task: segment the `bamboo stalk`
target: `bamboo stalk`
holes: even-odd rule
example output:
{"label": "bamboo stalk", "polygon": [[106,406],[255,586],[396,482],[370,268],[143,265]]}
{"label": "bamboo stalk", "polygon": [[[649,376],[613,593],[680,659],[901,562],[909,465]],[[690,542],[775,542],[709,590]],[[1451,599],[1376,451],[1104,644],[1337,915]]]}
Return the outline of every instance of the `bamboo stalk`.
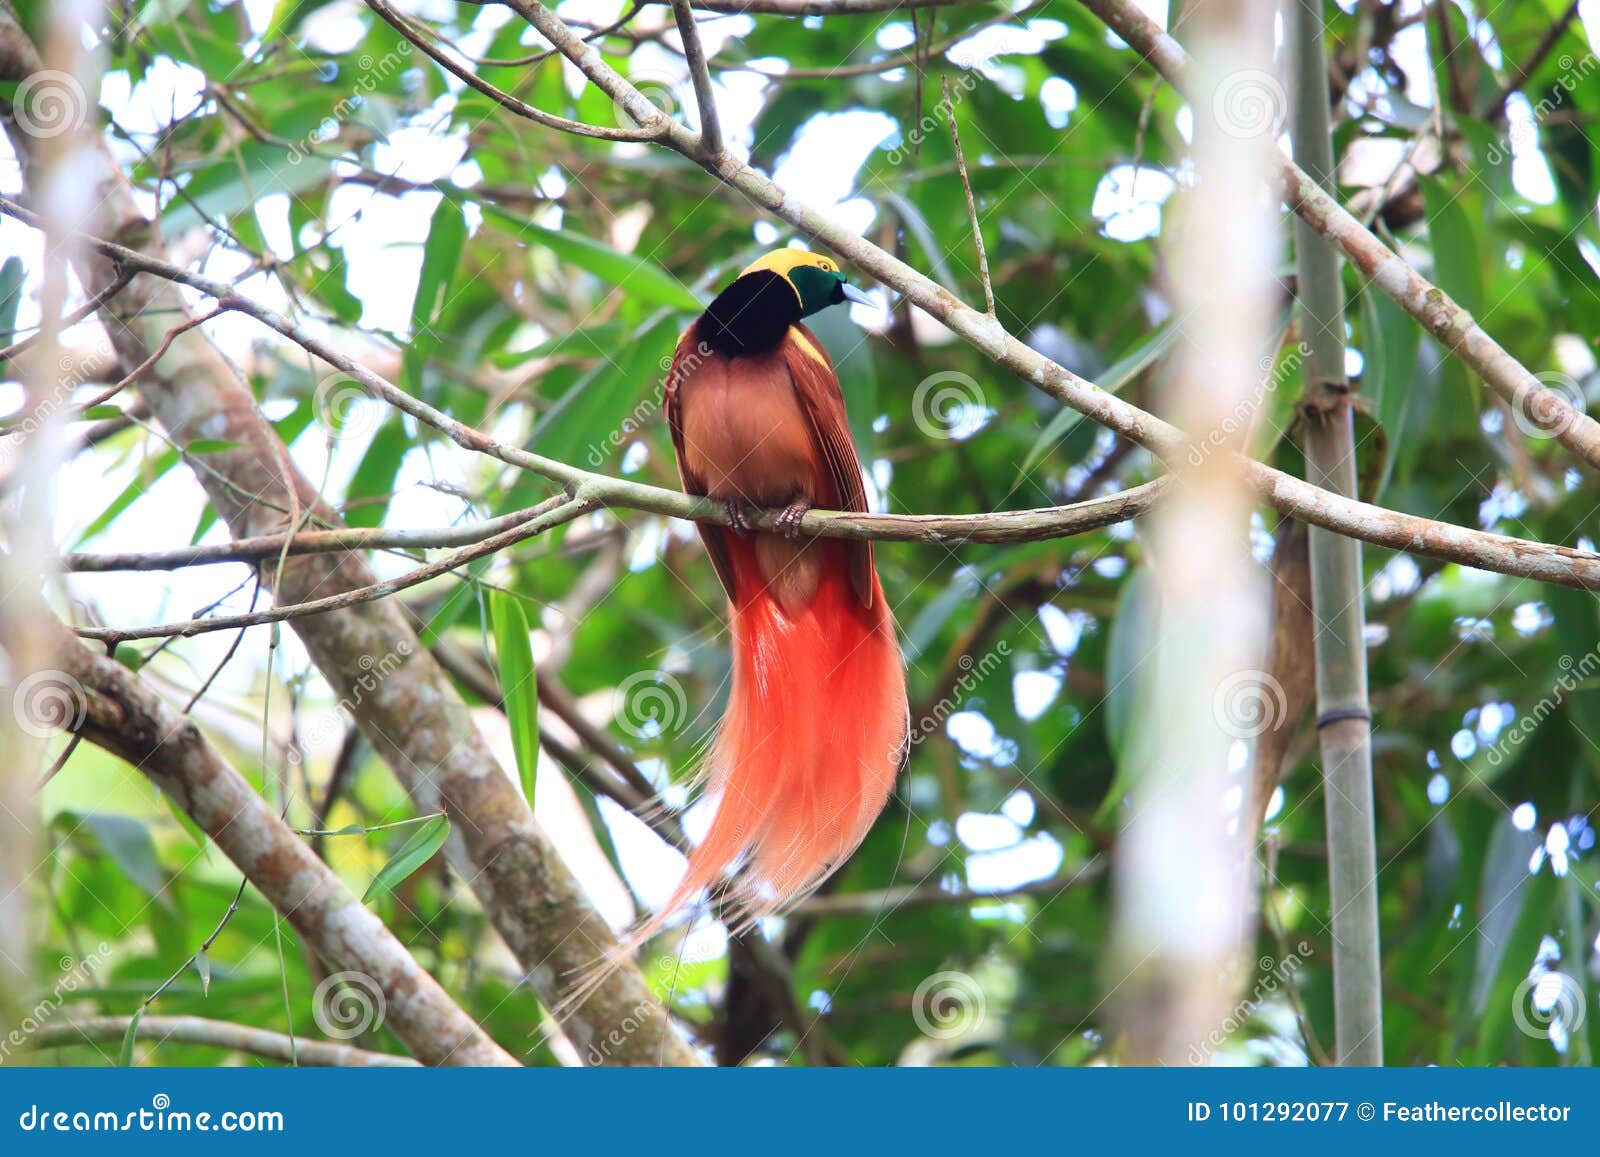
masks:
{"label": "bamboo stalk", "polygon": [[[1318,719],[1323,771],[1330,872],[1337,1062],[1343,1065],[1382,1065],[1382,1005],[1372,781],[1371,730],[1364,637],[1362,543],[1313,526],[1310,535]],[[1344,309],[1339,257],[1303,219],[1296,221],[1296,253],[1302,325],[1306,343],[1305,441],[1308,481],[1343,496],[1355,497],[1357,480],[1351,403],[1345,372]],[[1295,88],[1293,138],[1296,160],[1320,187],[1330,191],[1333,163],[1326,84],[1327,66],[1321,0],[1294,0],[1291,17]]]}

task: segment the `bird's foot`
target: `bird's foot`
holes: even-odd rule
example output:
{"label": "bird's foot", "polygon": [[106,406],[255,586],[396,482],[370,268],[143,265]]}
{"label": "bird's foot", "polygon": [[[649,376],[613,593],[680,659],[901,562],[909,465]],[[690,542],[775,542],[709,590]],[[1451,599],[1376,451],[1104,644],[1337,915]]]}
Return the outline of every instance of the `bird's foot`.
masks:
{"label": "bird's foot", "polygon": [[810,504],[802,500],[797,500],[784,508],[774,519],[775,530],[791,541],[797,541],[802,537],[801,522],[805,514],[812,508]]}
{"label": "bird's foot", "polygon": [[741,500],[730,498],[720,500],[730,528],[741,534],[750,534],[753,529],[746,506]]}

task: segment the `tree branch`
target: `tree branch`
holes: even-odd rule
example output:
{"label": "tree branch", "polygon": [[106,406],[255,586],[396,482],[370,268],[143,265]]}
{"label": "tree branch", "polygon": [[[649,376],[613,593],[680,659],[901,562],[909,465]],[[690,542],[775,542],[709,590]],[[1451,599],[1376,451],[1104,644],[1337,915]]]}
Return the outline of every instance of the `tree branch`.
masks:
{"label": "tree branch", "polygon": [[290,556],[319,553],[381,549],[414,550],[471,545],[540,517],[568,501],[564,496],[557,496],[535,506],[487,520],[437,528],[406,530],[383,528],[357,528],[268,535],[208,545],[148,552],[72,553],[59,557],[65,571],[87,573],[176,569],[186,567],[260,561],[286,553]]}
{"label": "tree branch", "polygon": [[119,642],[148,638],[185,637],[319,615],[379,600],[492,554],[590,512],[595,507],[579,501],[568,501],[536,518],[397,577],[299,603],[280,604],[268,610],[230,616],[195,618],[157,626],[133,628],[76,627],[79,637],[101,640],[113,648]]}
{"label": "tree branch", "polygon": [[193,819],[330,968],[364,975],[381,995],[381,1017],[417,1060],[433,1065],[510,1065],[515,1064],[416,962],[384,923],[357,900],[328,866],[318,859],[193,724],[112,658],[91,653],[40,604],[31,613],[52,634],[58,671],[82,710],[82,721],[74,730],[134,766]]}
{"label": "tree branch", "polygon": [[[1473,369],[1506,403],[1550,431],[1562,445],[1593,467],[1600,468],[1600,424],[1543,384],[1484,331],[1466,311],[1381,242],[1301,168],[1279,150],[1273,152],[1287,205],[1316,233],[1337,245],[1351,262],[1383,292],[1408,312],[1428,333]],[[1189,58],[1183,48],[1130,0],[1080,0],[1178,89],[1188,95]]]}
{"label": "tree branch", "polygon": [[594,126],[547,113],[484,81],[469,68],[450,59],[435,42],[418,30],[414,22],[383,0],[367,0],[368,5],[405,38],[447,71],[509,111],[543,126],[576,135],[615,142],[634,142],[655,140],[664,136],[666,118],[661,114],[633,129]]}
{"label": "tree branch", "polygon": [[[616,938],[531,816],[520,792],[496,761],[464,702],[391,600],[379,600],[322,615],[299,636],[336,698],[352,704],[353,719],[422,812],[446,811],[453,824],[446,855],[520,963],[544,1006],[562,1008],[561,1023],[583,1056],[590,1042],[626,1023],[635,1029],[605,1054],[609,1064],[699,1064],[635,965],[620,967],[581,1005],[562,1001],[575,976],[597,959],[615,954]],[[154,416],[180,444],[202,436],[234,444],[209,455],[197,475],[214,507],[238,537],[283,533],[282,511],[298,509],[337,529],[338,520],[294,464],[246,385],[204,337],[190,332],[177,341],[139,387]],[[160,343],[164,318],[188,316],[182,298],[170,284],[146,279],[132,283],[103,307],[102,319],[124,364],[137,365]],[[103,143],[79,171],[79,179],[94,182],[100,232],[158,248],[159,227],[144,217]],[[287,558],[277,572],[276,598],[292,603],[374,584],[375,577],[359,556],[346,552]],[[0,1],[0,79],[20,80],[39,68],[30,43]],[[83,255],[78,271],[86,292],[95,295],[123,272],[99,249]],[[7,123],[13,146],[29,182],[37,140]]]}
{"label": "tree branch", "polygon": [[[1070,537],[1137,517],[1153,505],[1167,483],[1159,479],[1110,495],[1064,506],[971,515],[942,514],[902,515],[815,510],[801,525],[812,536],[938,544],[1027,542]],[[559,495],[539,505],[488,520],[451,527],[411,530],[372,528],[303,532],[294,536],[268,535],[222,543],[150,552],[74,553],[61,556],[61,567],[72,572],[159,570],[275,558],[287,548],[288,556],[388,548],[417,549],[468,545],[504,536],[570,501]],[[592,474],[593,485],[603,490],[614,482],[621,484],[617,497],[590,501],[586,508],[634,509],[720,525],[726,518],[725,510],[696,496]],[[772,525],[780,509],[752,512],[752,525]],[[522,537],[530,537],[550,527],[542,526]],[[472,560],[466,557],[447,570]]]}
{"label": "tree branch", "polygon": [[673,10],[693,85],[700,119],[699,151],[705,156],[714,156],[722,152],[723,146],[722,134],[706,56],[703,49],[690,0],[672,0]]}
{"label": "tree branch", "polygon": [[[1050,396],[1170,461],[1202,450],[1178,429],[1048,359],[1006,331],[998,321],[962,303],[952,293],[875,245],[787,193],[754,169],[725,153],[714,160],[698,159],[704,168],[758,206],[779,217],[902,294],[982,352]],[[1590,590],[1600,590],[1600,555],[1495,535],[1390,511],[1333,494],[1263,464],[1246,459],[1244,476],[1258,496],[1281,513],[1375,544],[1492,571]],[[631,110],[651,103],[562,20],[536,0],[504,0],[607,94]],[[675,123],[664,143],[694,160],[694,133]],[[1156,40],[1181,56],[1182,50],[1157,28]]]}
{"label": "tree branch", "polygon": [[[134,1031],[137,1039],[207,1046],[293,1064],[321,1067],[414,1067],[418,1062],[408,1057],[368,1050],[335,1042],[296,1037],[236,1023],[195,1016],[143,1016]],[[82,1043],[114,1043],[124,1040],[132,1017],[107,1016],[78,1019],[43,1026],[35,1039],[40,1048],[67,1047]]]}
{"label": "tree branch", "polygon": [[1512,77],[1482,115],[1481,119],[1488,123],[1493,124],[1502,118],[1508,101],[1512,95],[1523,89],[1532,76],[1554,50],[1580,12],[1583,0],[1572,0],[1567,9],[1550,26],[1535,49],[1519,63]]}

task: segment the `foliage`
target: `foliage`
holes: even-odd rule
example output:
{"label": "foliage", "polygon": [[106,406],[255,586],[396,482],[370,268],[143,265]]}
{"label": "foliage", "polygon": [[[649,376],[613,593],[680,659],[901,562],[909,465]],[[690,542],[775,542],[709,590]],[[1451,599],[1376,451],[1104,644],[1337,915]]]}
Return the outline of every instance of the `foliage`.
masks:
{"label": "foliage", "polygon": [[[658,411],[663,368],[691,311],[760,251],[794,239],[685,160],[646,147],[582,140],[533,126],[450,80],[366,8],[324,0],[275,6],[180,0],[126,6],[103,32],[105,128],[129,179],[159,207],[167,234],[202,233],[215,271],[252,274],[243,290],[284,305],[456,419],[582,467],[676,487],[671,448]],[[835,896],[917,884],[1003,894],[789,922],[795,996],[852,1061],[1083,1064],[1106,1058],[1100,965],[1111,897],[1103,876],[1045,891],[1115,844],[1122,732],[1159,725],[1126,701],[1124,613],[1150,560],[1135,524],[1065,540],[1008,546],[879,544],[877,561],[904,637],[918,742],[892,806],[828,891]],[[1082,8],[1016,13],[985,2],[932,10],[921,32],[935,44],[976,33],[917,68],[859,69],[911,51],[907,15],[705,18],[730,134],[757,163],[823,197],[967,301],[983,300],[960,179],[936,94],[949,73],[1003,324],[1039,349],[1143,405],[1170,345],[1159,226],[1183,197],[1186,108]],[[1592,677],[1600,626],[1589,596],[1367,550],[1388,1057],[1393,1063],[1590,1063],[1600,1046],[1594,980],[1600,877],[1589,816],[1600,796],[1600,720]],[[1600,94],[1581,20],[1536,67],[1502,123],[1484,113],[1568,4],[1539,0],[1468,19],[1452,4],[1424,21],[1382,4],[1376,30],[1330,4],[1330,50],[1343,77],[1335,147],[1348,166],[1341,199],[1370,202],[1393,159],[1420,133],[1428,176],[1399,187],[1378,218],[1397,243],[1527,366],[1592,393],[1599,314],[1592,121]],[[728,670],[721,592],[688,525],[627,512],[585,519],[405,596],[434,641],[511,678],[505,762],[533,789],[533,680],[559,679],[677,803],[718,712]],[[899,307],[819,318],[881,506],[896,512],[968,512],[1052,505],[1146,480],[1154,466]],[[1600,488],[1379,296],[1348,275],[1354,369],[1367,411],[1362,464],[1392,508],[1554,543],[1593,545]],[[194,952],[226,911],[239,877],[127,769],[85,747],[46,790],[48,925],[41,977],[106,940],[113,956],[86,998],[96,1011],[127,1014]],[[434,430],[348,397],[300,352],[244,324],[219,332],[306,471],[354,525],[424,526],[507,513],[548,497],[548,485],[458,451]],[[330,862],[494,1037],[533,1063],[557,1059],[534,1030],[542,1015],[461,882],[430,858],[446,835],[443,822],[316,838]],[[325,686],[289,643],[270,672],[261,629],[195,714],[264,790],[285,791],[296,826],[371,829],[415,814],[364,748],[330,815],[317,815],[345,735]],[[1315,1039],[1331,1042],[1329,919],[1316,743],[1305,725],[1266,831],[1276,871],[1262,883],[1261,979],[1303,941],[1293,986]],[[319,972],[250,890],[219,938],[154,1007],[306,1033]],[[137,426],[86,451],[95,485],[71,493],[64,516],[89,549],[222,536],[169,445]],[[443,2],[422,9],[441,35],[483,60],[480,75],[548,112],[610,126],[629,122],[557,59],[505,8]],[[683,117],[694,115],[669,8],[654,6],[602,43],[608,59]],[[639,824],[577,786],[589,831],[621,876],[659,900],[663,852]],[[1300,1063],[1311,1049],[1281,988],[1242,1017],[1228,1054],[1252,1063]],[[1518,1029],[1531,974],[1571,976],[1590,1015],[1562,1045]],[[690,1024],[715,1022],[738,975],[733,963],[684,969],[664,991]],[[198,640],[137,647],[147,678],[196,690],[220,652]],[[965,974],[983,1003],[952,1035],[919,1014],[930,976]],[[117,625],[172,617],[92,575],[72,589]],[[1272,397],[1261,442],[1292,470],[1294,375]],[[775,1018],[745,1044],[756,1058],[800,1059],[800,1034]],[[214,1064],[214,1049],[139,1043],[134,1059]],[[52,1050],[49,1060],[111,1064],[110,1047]],[[1445,89],[1444,145],[1431,136],[1433,83]],[[842,146],[881,133],[853,175]],[[206,571],[212,599],[240,576]],[[571,777],[545,754],[539,778]]]}

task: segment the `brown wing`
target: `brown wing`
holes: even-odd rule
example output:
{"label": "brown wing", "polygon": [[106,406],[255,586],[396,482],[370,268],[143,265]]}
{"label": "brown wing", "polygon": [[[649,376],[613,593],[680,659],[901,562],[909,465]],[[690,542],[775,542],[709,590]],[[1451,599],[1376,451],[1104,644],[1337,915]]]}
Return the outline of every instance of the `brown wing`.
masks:
{"label": "brown wing", "polygon": [[[688,328],[680,339],[667,375],[663,395],[663,408],[672,438],[682,486],[687,493],[702,496],[707,495],[707,485],[690,469],[684,447],[680,390],[685,380],[692,375],[704,356],[695,323]],[[697,530],[718,577],[730,599],[734,598],[734,575],[732,561],[724,540],[724,531],[718,527],[697,523]]]}
{"label": "brown wing", "polygon": [[[813,333],[804,325],[793,326],[781,347],[803,409],[810,422],[832,482],[840,510],[865,513],[868,509],[860,462],[851,434],[841,388],[829,357]],[[871,541],[843,540],[849,559],[852,587],[864,606],[871,608],[873,601],[873,558]]]}

